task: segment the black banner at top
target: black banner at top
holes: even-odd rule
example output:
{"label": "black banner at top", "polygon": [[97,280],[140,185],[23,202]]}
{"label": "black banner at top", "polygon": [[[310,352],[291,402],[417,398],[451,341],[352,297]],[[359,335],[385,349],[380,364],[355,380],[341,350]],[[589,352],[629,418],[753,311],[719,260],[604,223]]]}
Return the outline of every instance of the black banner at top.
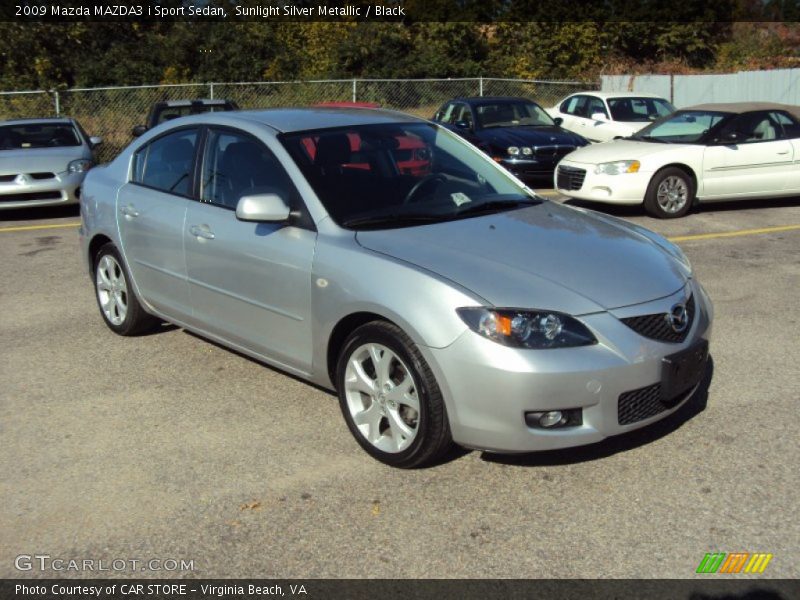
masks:
{"label": "black banner at top", "polygon": [[303,21],[415,22],[577,22],[584,21],[607,22],[723,22],[746,21],[800,21],[800,0],[719,0],[715,2],[700,0],[683,0],[679,2],[667,2],[663,0],[559,0],[555,2],[542,0],[153,0],[93,2],[82,0],[12,0],[0,6],[0,20],[14,22],[54,22],[207,21],[230,22]]}

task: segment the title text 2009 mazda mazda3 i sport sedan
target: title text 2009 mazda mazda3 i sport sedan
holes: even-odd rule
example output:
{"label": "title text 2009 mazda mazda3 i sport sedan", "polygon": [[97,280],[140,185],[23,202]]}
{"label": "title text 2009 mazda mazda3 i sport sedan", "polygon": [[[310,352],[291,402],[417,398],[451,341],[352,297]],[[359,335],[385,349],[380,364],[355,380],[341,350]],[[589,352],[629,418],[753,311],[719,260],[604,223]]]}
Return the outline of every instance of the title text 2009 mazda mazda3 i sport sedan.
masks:
{"label": "title text 2009 mazda mazda3 i sport sedan", "polygon": [[[410,467],[432,462],[453,443],[496,452],[528,452],[587,444],[647,425],[673,412],[693,393],[704,372],[712,319],[711,304],[682,251],[661,237],[624,221],[544,201],[467,141],[437,125],[391,111],[319,108],[207,114],[178,119],[150,130],[108,165],[90,170],[82,198],[82,251],[91,271],[100,312],[112,331],[131,336],[164,319],[322,386],[337,390],[344,418],[358,443],[374,457],[393,466]],[[430,171],[416,174],[400,171],[399,139],[411,138],[429,148]]]}

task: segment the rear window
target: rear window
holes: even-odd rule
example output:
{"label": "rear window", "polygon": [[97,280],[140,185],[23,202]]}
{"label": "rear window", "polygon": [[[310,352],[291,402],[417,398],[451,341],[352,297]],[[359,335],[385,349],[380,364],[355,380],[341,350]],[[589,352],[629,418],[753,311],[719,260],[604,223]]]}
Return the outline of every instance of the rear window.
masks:
{"label": "rear window", "polygon": [[67,123],[36,123],[32,124],[8,125],[0,127],[0,150],[22,149],[30,148],[65,147],[82,146],[81,137],[72,125]]}

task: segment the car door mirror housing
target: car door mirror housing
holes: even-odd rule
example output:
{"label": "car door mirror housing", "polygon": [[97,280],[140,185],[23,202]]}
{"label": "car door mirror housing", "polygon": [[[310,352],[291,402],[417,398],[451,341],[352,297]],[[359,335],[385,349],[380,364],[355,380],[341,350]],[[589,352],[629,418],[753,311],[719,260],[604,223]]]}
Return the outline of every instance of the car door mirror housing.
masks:
{"label": "car door mirror housing", "polygon": [[472,130],[472,128],[470,124],[466,121],[458,121],[454,123],[454,124],[457,128],[467,130]]}
{"label": "car door mirror housing", "polygon": [[96,147],[102,144],[103,142],[103,138],[99,136],[91,136],[89,139],[89,143],[92,148]]}
{"label": "car door mirror housing", "polygon": [[734,131],[730,131],[714,139],[714,143],[721,145],[729,145],[736,144],[740,141],[740,137],[738,133]]}
{"label": "car door mirror housing", "polygon": [[241,197],[236,206],[236,218],[242,221],[265,222],[271,222],[275,223],[287,221],[290,217],[291,213],[291,209],[281,197],[277,194],[272,193],[251,195]]}
{"label": "car door mirror housing", "polygon": [[556,126],[561,126],[563,122],[563,118],[561,117],[555,117],[553,120]]}
{"label": "car door mirror housing", "polygon": [[608,120],[605,114],[597,112],[596,113],[592,113],[591,118],[592,120],[599,121],[606,121]]}
{"label": "car door mirror housing", "polygon": [[147,127],[144,125],[136,125],[132,130],[131,132],[134,137],[138,137],[142,135],[147,131]]}

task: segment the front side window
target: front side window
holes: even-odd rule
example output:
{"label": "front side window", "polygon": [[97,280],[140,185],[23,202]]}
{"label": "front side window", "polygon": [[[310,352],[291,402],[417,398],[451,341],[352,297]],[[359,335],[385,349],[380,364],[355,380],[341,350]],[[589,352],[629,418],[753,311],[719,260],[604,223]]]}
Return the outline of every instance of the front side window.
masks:
{"label": "front side window", "polygon": [[439,110],[434,117],[434,120],[444,123],[448,123],[449,124],[453,122],[453,118],[455,111],[456,105],[453,103],[448,103]]}
{"label": "front side window", "polygon": [[539,106],[533,102],[523,101],[504,101],[498,102],[481,104],[476,107],[476,118],[481,128],[485,129],[494,127],[517,126],[550,126],[554,125],[552,118]]}
{"label": "front side window", "polygon": [[562,104],[560,109],[562,113],[579,116],[582,114],[581,109],[585,107],[587,96],[577,95],[571,97],[564,102]]}
{"label": "front side window", "polygon": [[719,132],[719,139],[739,143],[754,143],[772,141],[783,137],[783,132],[780,124],[767,112],[752,112],[738,115],[725,125]]}
{"label": "front side window", "polygon": [[55,122],[49,123],[39,123],[8,125],[0,127],[0,150],[12,150],[37,148],[82,146],[82,140],[80,135],[71,124]]}
{"label": "front side window", "polygon": [[464,124],[468,128],[473,128],[473,123],[472,114],[470,108],[465,104],[459,104],[455,112],[455,116],[454,123],[460,123]]}
{"label": "front side window", "polygon": [[205,156],[201,172],[200,185],[200,196],[202,201],[231,209],[235,209],[241,197],[251,195],[272,193],[278,195],[290,204],[293,188],[288,175],[273,154],[265,145],[248,134],[227,130],[217,130],[211,129],[207,138]]}
{"label": "front side window", "polygon": [[671,114],[676,109],[668,102],[660,98],[636,97],[623,97],[621,98],[609,98],[608,103],[613,120],[627,122],[650,122]]}
{"label": "front side window", "polygon": [[[284,134],[279,138],[335,222],[350,229],[400,227],[460,218],[511,209],[521,204],[539,201],[503,169],[488,160],[484,154],[445,128],[423,123],[397,123],[360,126]],[[407,151],[413,147],[416,161],[410,163]]]}
{"label": "front side window", "polygon": [[608,114],[605,105],[602,99],[593,96],[588,98],[587,107],[587,113],[590,118],[599,113],[603,115],[607,120]]}
{"label": "front side window", "polygon": [[687,110],[677,112],[644,128],[631,137],[636,140],[670,143],[700,143],[707,133],[718,126],[732,115],[729,113],[710,111]]}
{"label": "front side window", "polygon": [[196,129],[184,129],[165,135],[142,147],[134,155],[132,182],[169,193],[186,196],[191,192],[191,175],[198,133]]}

